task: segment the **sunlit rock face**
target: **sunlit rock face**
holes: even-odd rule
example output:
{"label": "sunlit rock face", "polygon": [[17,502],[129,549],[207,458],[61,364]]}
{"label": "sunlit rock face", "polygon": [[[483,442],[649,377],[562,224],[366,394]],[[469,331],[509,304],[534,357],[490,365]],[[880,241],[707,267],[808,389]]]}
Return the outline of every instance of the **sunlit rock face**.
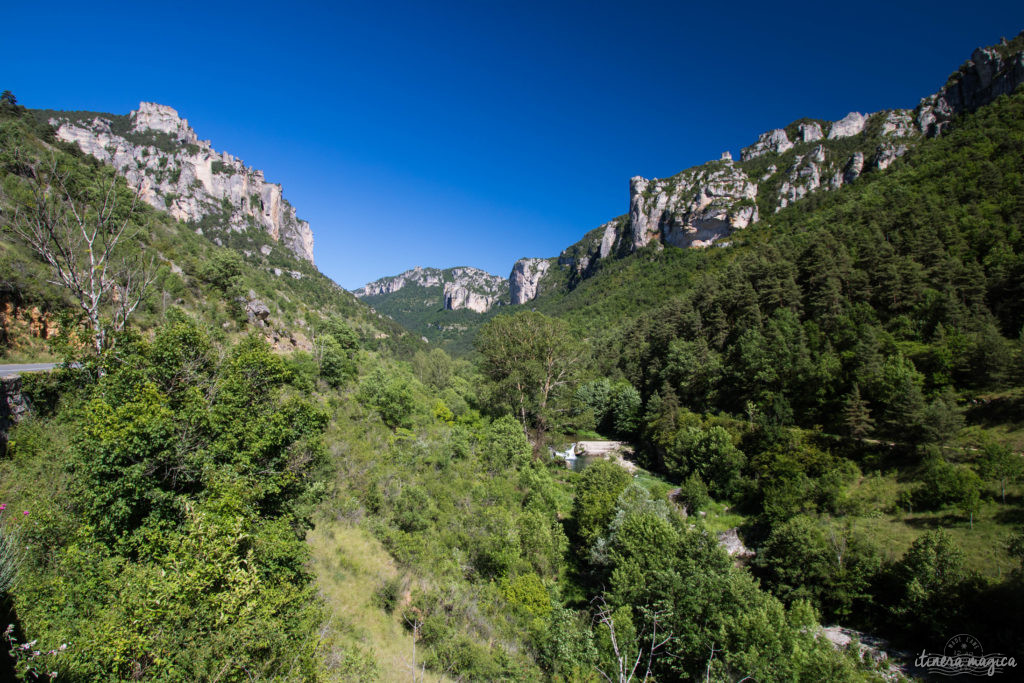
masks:
{"label": "sunlit rock face", "polygon": [[226,152],[216,152],[208,140],[199,140],[194,130],[172,107],[142,101],[138,109],[123,117],[101,115],[91,119],[52,117],[50,123],[56,127],[58,138],[79,145],[83,151],[116,168],[133,188],[140,190],[142,199],[155,208],[167,211],[178,220],[195,222],[209,216],[222,216],[225,229],[240,232],[252,226],[261,229],[300,258],[313,263],[313,235],[308,223],[297,218],[295,210],[284,197],[280,185],[267,182],[261,170],[249,168],[239,159]]}
{"label": "sunlit rock face", "polygon": [[529,258],[517,260],[514,265],[509,279],[510,291],[510,299],[512,304],[522,304],[532,300],[537,297],[540,281],[552,265],[549,259]]}
{"label": "sunlit rock face", "polygon": [[976,49],[969,60],[954,73],[940,91],[921,100],[917,110],[917,126],[928,136],[940,135],[955,116],[966,111],[971,111],[992,101],[1001,95],[1013,93],[1024,80],[1024,51],[1007,52],[1005,42],[1000,46]]}
{"label": "sunlit rock face", "polygon": [[630,184],[630,220],[633,249],[645,246],[653,240],[678,247],[706,247],[736,229],[742,229],[758,219],[758,212],[756,204],[757,186],[741,168],[727,158],[691,169],[669,179],[651,180],[640,177],[632,178]]}

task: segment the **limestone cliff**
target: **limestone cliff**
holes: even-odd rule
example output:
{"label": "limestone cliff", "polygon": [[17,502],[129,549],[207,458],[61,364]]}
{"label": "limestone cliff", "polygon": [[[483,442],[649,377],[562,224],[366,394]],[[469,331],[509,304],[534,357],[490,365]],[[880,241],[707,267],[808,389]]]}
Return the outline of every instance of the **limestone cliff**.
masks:
{"label": "limestone cliff", "polygon": [[357,297],[374,296],[394,293],[409,285],[414,285],[422,287],[433,287],[441,285],[443,281],[443,271],[433,268],[425,268],[417,266],[412,269],[394,276],[385,277],[367,284],[353,292]]}
{"label": "limestone cliff", "polygon": [[525,303],[535,298],[538,294],[540,281],[548,271],[551,265],[551,260],[536,258],[524,258],[519,260],[514,265],[509,280],[511,301],[512,305]]}
{"label": "limestone cliff", "polygon": [[251,168],[229,153],[215,151],[208,140],[199,140],[194,130],[171,107],[142,101],[137,109],[126,116],[76,112],[51,112],[49,118],[60,139],[78,144],[83,151],[116,168],[150,205],[166,211],[179,220],[197,222],[207,218],[218,228],[238,232],[251,228],[260,229],[300,258],[313,263],[313,236],[308,223],[297,218],[295,210],[284,197],[281,186],[266,181],[263,171]]}
{"label": "limestone cliff", "polygon": [[[1024,84],[1024,32],[1017,37],[992,48],[978,49],[939,92],[923,99],[915,110],[899,109],[866,114],[853,111],[837,121],[805,119],[762,133],[754,143],[744,148],[737,163],[727,151],[722,157],[665,179],[630,178],[628,217],[605,224],[562,252],[558,264],[570,269],[570,283],[593,272],[596,262],[613,254],[629,253],[652,243],[693,248],[728,244],[727,236],[818,191],[834,190],[856,181],[867,172],[883,172],[923,138],[940,134],[956,114],[973,110]],[[623,251],[622,232],[629,243]]]}
{"label": "limestone cliff", "polygon": [[916,120],[919,128],[929,135],[939,135],[957,114],[973,110],[990,102],[1001,95],[1013,93],[1024,80],[1024,31],[1011,42],[1004,41],[993,47],[976,49],[969,60],[962,65],[948,80],[945,86],[938,92],[922,100],[918,107]]}
{"label": "limestone cliff", "polygon": [[758,186],[730,159],[722,159],[684,172],[665,180],[650,180],[640,177],[630,179],[630,224],[634,249],[646,246],[653,239],[669,245],[683,247],[705,247],[735,229],[744,228],[759,217],[755,201]]}
{"label": "limestone cliff", "polygon": [[[358,297],[375,297],[394,294],[406,288],[419,288],[426,290],[441,287],[441,306],[449,311],[465,309],[480,313],[487,312],[496,305],[506,302],[508,298],[509,284],[505,279],[471,267],[458,267],[446,269],[424,268],[419,266],[398,275],[379,279],[353,292]],[[429,291],[422,291],[424,306],[438,307]]]}

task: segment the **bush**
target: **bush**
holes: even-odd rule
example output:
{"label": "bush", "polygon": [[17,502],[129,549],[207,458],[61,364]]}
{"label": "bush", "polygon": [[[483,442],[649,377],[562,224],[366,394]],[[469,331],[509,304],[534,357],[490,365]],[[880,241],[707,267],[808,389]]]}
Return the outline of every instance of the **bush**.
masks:
{"label": "bush", "polygon": [[408,379],[394,370],[379,368],[364,380],[357,395],[358,400],[364,404],[377,410],[385,423],[394,429],[411,427],[413,414],[415,409],[415,399]]}
{"label": "bush", "polygon": [[383,580],[374,592],[372,603],[389,614],[392,614],[401,601],[404,584],[400,577],[394,577]]}

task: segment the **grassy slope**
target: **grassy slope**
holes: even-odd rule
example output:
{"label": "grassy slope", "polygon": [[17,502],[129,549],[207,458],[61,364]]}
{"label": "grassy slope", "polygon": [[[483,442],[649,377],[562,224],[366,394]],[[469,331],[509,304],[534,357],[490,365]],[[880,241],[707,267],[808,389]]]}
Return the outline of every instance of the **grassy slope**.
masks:
{"label": "grassy slope", "polygon": [[[412,676],[413,638],[400,622],[398,614],[389,615],[371,602],[374,592],[384,580],[398,576],[399,572],[394,561],[378,540],[360,526],[324,518],[307,536],[312,555],[312,565],[320,593],[325,600],[330,616],[327,626],[341,641],[357,642],[372,653],[379,667],[381,680],[388,681],[406,680]],[[444,679],[431,672],[417,671],[417,680],[435,681]]]}

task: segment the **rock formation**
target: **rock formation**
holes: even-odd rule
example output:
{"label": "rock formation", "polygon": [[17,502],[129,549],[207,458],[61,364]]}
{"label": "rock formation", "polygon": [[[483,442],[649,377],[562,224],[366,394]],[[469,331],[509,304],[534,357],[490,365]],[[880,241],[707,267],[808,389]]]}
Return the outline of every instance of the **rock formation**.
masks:
{"label": "rock formation", "polygon": [[746,148],[741,151],[741,160],[746,161],[762,156],[770,152],[780,154],[792,148],[793,144],[789,139],[786,133],[783,129],[775,129],[762,134],[756,143]]}
{"label": "rock formation", "polygon": [[828,138],[829,140],[844,138],[859,134],[863,131],[867,123],[868,117],[857,112],[851,112],[847,116],[840,120],[833,123],[829,131]]}
{"label": "rock formation", "polygon": [[[923,99],[918,106],[916,119],[919,128],[928,136],[939,135],[957,114],[976,109],[992,101],[1001,95],[1013,93],[1024,80],[1024,50],[1011,50],[1009,44],[1005,42],[999,46],[976,49],[969,60],[954,73],[939,92]],[[1013,42],[1019,44],[1024,35],[1023,31]]]}
{"label": "rock formation", "polygon": [[60,139],[78,144],[83,151],[116,168],[133,188],[141,190],[142,199],[156,208],[167,211],[178,220],[197,222],[208,216],[220,217],[222,229],[241,232],[250,227],[261,229],[300,258],[313,263],[313,236],[308,223],[297,218],[295,210],[284,197],[280,185],[267,182],[262,171],[247,167],[242,161],[226,152],[216,153],[209,141],[199,140],[194,130],[171,107],[142,101],[137,109],[126,116],[102,115],[85,118],[71,114],[54,116],[50,120]]}
{"label": "rock formation", "polygon": [[409,285],[414,285],[422,287],[429,287],[440,286],[443,281],[442,270],[417,266],[412,269],[394,276],[382,278],[367,284],[353,292],[357,297],[374,296],[394,293]]}
{"label": "rock formation", "polygon": [[514,265],[509,280],[511,301],[512,305],[525,303],[536,298],[541,278],[546,274],[551,265],[551,261],[547,259],[533,258],[519,259]]}
{"label": "rock formation", "polygon": [[666,244],[682,247],[699,247],[708,246],[733,230],[743,228],[758,219],[758,212],[756,204],[757,186],[739,166],[730,161],[710,162],[665,180],[649,180],[636,176],[630,180],[630,224],[634,249],[646,246],[653,238]]}
{"label": "rock formation", "polygon": [[8,442],[8,431],[30,413],[31,407],[27,398],[22,392],[21,378],[15,375],[0,377],[0,456],[5,455]]}

